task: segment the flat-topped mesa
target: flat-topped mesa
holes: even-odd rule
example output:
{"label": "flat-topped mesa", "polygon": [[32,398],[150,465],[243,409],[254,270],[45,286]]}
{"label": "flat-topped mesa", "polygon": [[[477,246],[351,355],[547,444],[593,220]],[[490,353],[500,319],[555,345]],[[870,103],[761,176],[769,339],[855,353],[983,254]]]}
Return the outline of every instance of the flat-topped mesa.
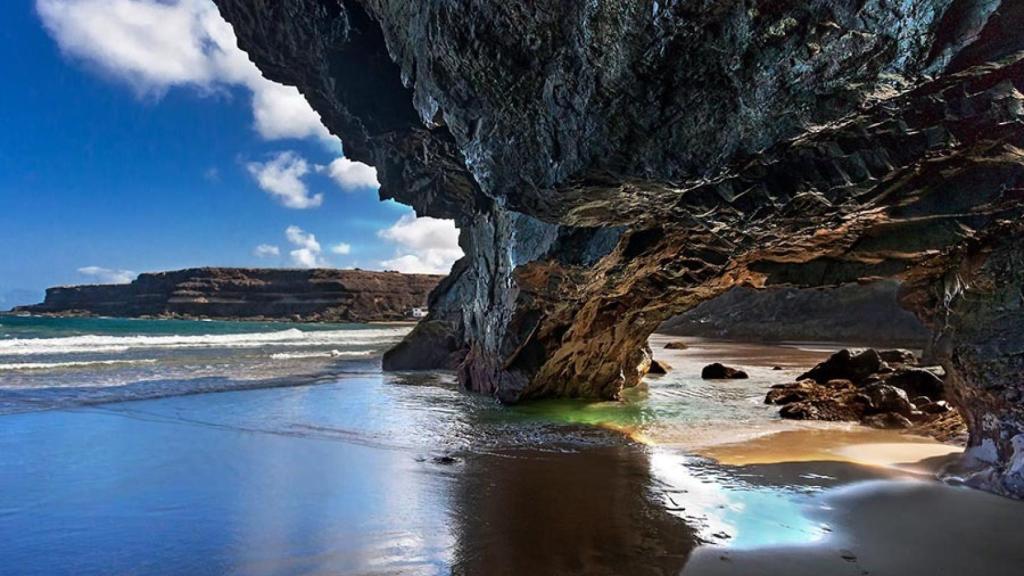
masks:
{"label": "flat-topped mesa", "polygon": [[[735,286],[825,286],[866,279],[913,277],[931,259],[979,237],[1022,212],[1024,121],[1024,2],[953,0],[768,2],[574,2],[517,0],[471,4],[406,0],[215,0],[253,60],[270,79],[298,86],[332,131],[343,139],[347,156],[377,167],[382,195],[411,205],[422,215],[454,218],[461,229],[462,259],[432,297],[430,317],[384,359],[386,368],[457,367],[463,386],[509,401],[553,395],[610,398],[638,382],[651,361],[646,338],[663,321]],[[1016,410],[1001,410],[990,428],[1014,437],[1021,421]],[[958,362],[946,361],[954,386],[978,386]],[[962,328],[943,335],[950,342],[980,338],[977,330]],[[1012,440],[996,442],[994,462],[1009,463]],[[983,413],[973,419],[972,444],[994,435],[978,432]],[[963,402],[962,409],[991,410],[996,402]],[[993,362],[996,356],[976,354],[972,362]]]}
{"label": "flat-topped mesa", "polygon": [[442,280],[442,276],[354,270],[319,269],[303,270],[224,268],[199,268],[165,272],[141,274],[130,284],[68,286],[49,288],[42,304],[18,307],[13,311],[40,314],[78,314],[132,317],[248,319],[344,322],[396,321],[412,319],[414,309],[426,309],[429,292]]}

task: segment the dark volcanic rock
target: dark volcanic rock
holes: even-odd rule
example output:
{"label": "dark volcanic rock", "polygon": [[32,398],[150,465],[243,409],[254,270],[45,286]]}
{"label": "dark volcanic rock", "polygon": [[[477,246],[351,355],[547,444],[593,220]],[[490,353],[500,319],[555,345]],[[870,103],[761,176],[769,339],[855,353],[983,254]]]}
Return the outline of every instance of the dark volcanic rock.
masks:
{"label": "dark volcanic rock", "polygon": [[865,284],[851,283],[833,288],[800,289],[789,287],[758,289],[747,287],[734,287],[724,294],[664,322],[657,331],[673,335],[765,340],[860,342],[873,344],[922,345],[928,340],[928,330],[912,313],[900,308],[897,297],[899,283],[892,281],[879,281]]}
{"label": "dark volcanic rock", "polygon": [[1024,39],[1024,11],[1017,0],[952,0],[765,2],[432,2],[410,0],[215,0],[244,48],[268,78],[298,86],[352,158],[376,166],[383,196],[408,203],[420,214],[456,219],[465,256],[431,300],[431,320],[448,325],[444,331],[415,331],[409,339],[454,338],[460,354],[437,354],[436,362],[458,358],[461,385],[509,401],[546,396],[612,398],[640,381],[648,363],[647,338],[661,323],[737,286],[813,288],[888,278],[907,279],[905,303],[941,336],[932,348],[946,368],[954,402],[966,411],[974,445],[996,490],[1024,495],[1024,417],[1022,413],[1020,341],[1020,222],[1024,212]]}
{"label": "dark volcanic rock", "polygon": [[280,319],[306,321],[343,322],[397,321],[411,319],[412,309],[426,306],[428,293],[441,281],[442,276],[330,269],[297,270],[222,268],[200,268],[166,272],[141,274],[130,284],[53,287],[47,290],[45,301],[39,305],[19,307],[14,311],[38,314],[85,314],[130,317],[257,319]]}
{"label": "dark volcanic rock", "polygon": [[659,375],[663,375],[668,373],[672,368],[668,363],[654,359],[652,359],[651,364],[648,370],[648,374]]}
{"label": "dark volcanic rock", "polygon": [[820,383],[824,383],[830,380],[841,379],[847,380],[857,383],[862,383],[869,377],[882,371],[886,366],[876,350],[870,349],[858,352],[853,352],[847,349],[843,349],[833,355],[807,372],[799,376],[797,380],[810,379]]}
{"label": "dark volcanic rock", "polygon": [[925,396],[934,400],[940,400],[945,398],[944,384],[943,380],[930,371],[923,369],[898,369],[886,376],[883,381],[888,385],[903,389],[910,397]]}
{"label": "dark volcanic rock", "polygon": [[718,363],[713,363],[703,367],[701,374],[702,379],[747,379],[748,375],[745,371]]}
{"label": "dark volcanic rock", "polygon": [[688,349],[688,345],[681,341],[673,341],[665,344],[664,348],[672,350],[683,350]]}
{"label": "dark volcanic rock", "polygon": [[915,411],[915,407],[909,400],[905,391],[895,387],[880,383],[867,386],[860,391],[869,401],[866,411],[870,414],[893,412],[905,417],[911,416]]}

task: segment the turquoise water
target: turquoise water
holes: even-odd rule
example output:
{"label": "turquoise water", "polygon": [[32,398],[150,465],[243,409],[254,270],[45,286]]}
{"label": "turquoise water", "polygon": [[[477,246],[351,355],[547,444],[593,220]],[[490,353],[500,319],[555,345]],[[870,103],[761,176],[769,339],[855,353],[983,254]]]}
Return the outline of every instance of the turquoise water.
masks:
{"label": "turquoise water", "polygon": [[409,329],[406,325],[315,324],[92,318],[51,318],[0,316],[0,413],[256,387],[296,385],[354,371],[376,370],[380,354],[402,338]]}
{"label": "turquoise water", "polygon": [[373,329],[375,325],[361,324],[322,324],[279,322],[241,322],[237,321],[142,319],[94,317],[68,318],[5,315],[0,315],[0,338],[45,338],[87,335],[171,335],[236,334],[259,332],[279,331],[298,326],[304,331],[361,330]]}
{"label": "turquoise water", "polygon": [[[762,397],[769,384],[791,378],[828,350],[694,343],[689,351],[664,351],[661,336],[651,340],[656,356],[675,368],[616,402],[550,401],[503,407],[487,397],[460,392],[450,373],[383,374],[379,354],[407,333],[409,326],[24,318],[2,317],[0,331],[0,574],[580,574],[679,573],[691,550],[703,545],[735,551],[786,546],[826,546],[843,532],[842,518],[826,508],[827,496],[833,488],[887,474],[837,462],[732,468],[695,456],[691,447],[787,429]],[[752,377],[744,381],[702,381],[699,367],[716,359],[743,366]],[[913,550],[914,534],[903,544]]]}

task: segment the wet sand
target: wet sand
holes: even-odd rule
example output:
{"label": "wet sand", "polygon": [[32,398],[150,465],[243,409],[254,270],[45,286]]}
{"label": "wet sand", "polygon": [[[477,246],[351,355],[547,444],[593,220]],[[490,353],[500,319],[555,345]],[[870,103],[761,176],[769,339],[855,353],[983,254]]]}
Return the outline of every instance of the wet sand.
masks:
{"label": "wet sand", "polygon": [[[0,573],[33,574],[78,573],[519,575],[631,574],[838,575],[1022,574],[1024,548],[1017,544],[1024,504],[933,481],[935,466],[955,448],[920,438],[845,424],[783,422],[761,403],[766,385],[802,370],[830,350],[798,350],[791,361],[788,349],[702,342],[669,361],[678,368],[627,403],[549,402],[513,407],[458,392],[448,376],[362,374],[317,384],[188,396],[0,416]],[[708,384],[691,379],[688,372],[716,359],[751,369],[751,381]]]}
{"label": "wet sand", "polygon": [[768,547],[749,550],[739,550],[713,546],[697,549],[682,574],[696,576],[738,575],[787,576],[857,575],[998,576],[1018,576],[1024,569],[1024,547],[1020,546],[1020,521],[1024,504],[970,489],[950,487],[934,482],[916,482],[904,480],[880,480],[861,483],[838,489],[822,498],[818,515],[837,526],[836,532],[824,541],[808,546]]}

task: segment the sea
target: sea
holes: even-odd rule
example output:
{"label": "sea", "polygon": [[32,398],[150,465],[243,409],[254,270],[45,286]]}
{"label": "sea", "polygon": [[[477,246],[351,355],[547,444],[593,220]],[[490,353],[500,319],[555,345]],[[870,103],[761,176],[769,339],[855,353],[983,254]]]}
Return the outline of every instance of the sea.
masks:
{"label": "sea", "polygon": [[[916,574],[966,574],[985,556],[987,574],[1020,574],[1024,553],[1015,542],[1022,504],[940,482],[923,462],[959,451],[933,441],[850,425],[783,421],[763,399],[768,386],[794,377],[836,349],[833,345],[766,345],[687,339],[686,350],[667,350],[668,335],[651,337],[655,356],[673,368],[613,402],[554,400],[509,406],[461,390],[448,372],[383,373],[380,354],[411,330],[410,324],[323,324],[1,316],[0,321],[0,574],[267,574],[441,575],[454,574]],[[715,360],[744,367],[749,380],[701,381],[700,367]],[[895,508],[901,510],[897,534],[878,530]],[[937,523],[936,511],[956,517]]]}

